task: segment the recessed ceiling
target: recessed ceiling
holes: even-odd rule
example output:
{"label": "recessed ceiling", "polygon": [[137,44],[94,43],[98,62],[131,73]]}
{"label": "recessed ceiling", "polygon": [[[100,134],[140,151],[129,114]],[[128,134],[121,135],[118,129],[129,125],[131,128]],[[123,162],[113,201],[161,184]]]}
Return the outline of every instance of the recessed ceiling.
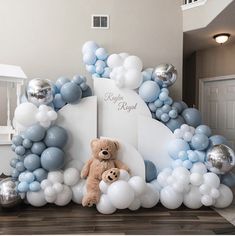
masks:
{"label": "recessed ceiling", "polygon": [[214,35],[221,33],[227,33],[231,34],[231,36],[227,42],[227,43],[224,44],[235,43],[235,2],[233,2],[219,14],[208,26],[204,28],[186,32],[184,34],[184,57],[188,56],[192,53],[196,51],[205,49],[213,47],[222,47],[223,45],[222,46],[215,42],[213,38]]}

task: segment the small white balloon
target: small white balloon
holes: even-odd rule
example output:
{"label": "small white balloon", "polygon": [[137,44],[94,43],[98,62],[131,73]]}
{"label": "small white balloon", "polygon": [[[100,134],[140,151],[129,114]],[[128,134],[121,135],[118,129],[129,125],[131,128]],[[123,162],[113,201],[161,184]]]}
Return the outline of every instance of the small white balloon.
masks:
{"label": "small white balloon", "polygon": [[135,198],[128,208],[133,211],[134,211],[138,210],[141,206],[141,202],[139,198]]}
{"label": "small white balloon", "polygon": [[180,129],[184,132],[190,131],[190,126],[186,124],[182,124],[184,125],[181,125]]}
{"label": "small white balloon", "polygon": [[41,189],[45,190],[47,187],[52,186],[52,182],[47,179],[44,179],[41,183]]}
{"label": "small white balloon", "polygon": [[72,186],[72,198],[73,202],[78,203],[76,204],[81,204],[82,202],[83,195],[83,191],[86,181],[83,179],[81,179],[76,185]]}
{"label": "small white balloon", "polygon": [[100,200],[96,206],[97,209],[100,213],[105,214],[111,214],[115,212],[116,210],[116,208],[114,207],[106,194],[102,194],[100,198]]}
{"label": "small white balloon", "polygon": [[215,199],[217,199],[220,195],[220,191],[218,189],[214,188],[212,188],[210,194],[211,197]]}
{"label": "small white balloon", "polygon": [[41,112],[46,112],[50,110],[52,108],[46,105],[43,104],[39,106],[38,110]]}
{"label": "small white balloon", "polygon": [[37,113],[36,116],[37,121],[42,122],[42,123],[48,121],[47,112],[43,111],[41,111]]}
{"label": "small white balloon", "polygon": [[132,69],[128,70],[125,74],[124,87],[130,89],[135,89],[139,88],[143,81],[143,76],[141,72],[137,70]]}
{"label": "small white balloon", "polygon": [[146,189],[147,186],[145,181],[144,181],[142,177],[138,176],[134,176],[130,178],[128,182],[129,184],[133,189],[135,193],[135,196],[138,196],[144,193]]}
{"label": "small white balloon", "polygon": [[176,129],[174,132],[174,134],[175,138],[179,139],[182,138],[184,133],[183,133],[181,129]]}
{"label": "small white balloon", "polygon": [[150,182],[150,183],[153,189],[154,187],[155,191],[160,192],[162,188],[162,186],[158,183],[157,179],[154,180]]}
{"label": "small white balloon", "polygon": [[191,209],[198,209],[202,206],[201,199],[201,194],[199,190],[199,187],[197,186],[190,185],[190,189],[189,192],[184,194],[184,198],[183,202],[185,206]]}
{"label": "small white balloon", "polygon": [[199,173],[192,173],[190,176],[190,183],[195,186],[200,186],[203,182],[203,175]]}
{"label": "small white balloon", "polygon": [[148,184],[146,190],[146,192],[142,195],[140,197],[141,206],[145,208],[151,208],[155,206],[159,201],[159,199],[160,197],[158,192],[154,191],[152,187]]}
{"label": "small white balloon", "polygon": [[204,195],[209,195],[211,190],[211,187],[205,184],[202,184],[199,188],[201,194]]}
{"label": "small white balloon", "polygon": [[123,60],[121,56],[117,54],[113,54],[109,56],[107,60],[107,64],[110,68],[114,69],[113,68],[122,66],[123,62]]}
{"label": "small white balloon", "polygon": [[204,206],[212,206],[213,204],[213,198],[209,195],[204,195],[201,197],[201,201]]}
{"label": "small white balloon", "polygon": [[52,121],[56,120],[58,115],[57,114],[54,110],[50,110],[52,111],[48,111],[47,114],[48,118]]}
{"label": "small white balloon", "polygon": [[101,180],[99,184],[99,187],[102,193],[106,194],[109,186],[110,185],[105,182],[106,181]]}
{"label": "small white balloon", "polygon": [[84,165],[85,164],[81,161],[77,159],[75,159],[77,160],[74,159],[70,160],[67,164],[66,162],[65,169],[71,168],[69,167],[75,168],[79,171],[81,171]]}
{"label": "small white balloon", "polygon": [[230,188],[223,184],[220,184],[219,189],[220,195],[216,200],[214,206],[217,208],[225,208],[227,207],[232,203],[233,199],[233,193]]}
{"label": "small white balloon", "polygon": [[79,171],[75,168],[71,168],[73,167],[66,169],[64,172],[64,184],[69,185],[67,186],[72,186],[76,184],[79,180],[80,179],[80,175]]}
{"label": "small white balloon", "polygon": [[49,196],[45,195],[45,198],[48,203],[54,203],[56,201],[57,195],[51,196]]}
{"label": "small white balloon", "polygon": [[53,183],[58,183],[56,182],[63,183],[64,179],[63,172],[61,171],[52,171],[48,173],[48,175],[47,179],[51,181]]}
{"label": "small white balloon", "polygon": [[71,201],[72,197],[72,191],[70,187],[66,185],[63,185],[63,190],[62,192],[58,194],[56,199],[55,204],[59,206],[64,206],[66,205]]}
{"label": "small white balloon", "polygon": [[63,190],[63,185],[60,183],[54,183],[53,186],[53,190],[54,188],[57,193],[61,193]]}
{"label": "small white balloon", "polygon": [[127,57],[124,61],[123,65],[125,69],[136,69],[134,70],[142,71],[143,68],[143,64],[139,57],[135,56],[131,56]]}
{"label": "small white balloon", "polygon": [[50,127],[51,123],[52,122],[48,120],[44,122],[40,122],[40,125],[44,127],[45,128],[46,128]]}
{"label": "small white balloon", "polygon": [[218,188],[220,184],[220,180],[219,177],[214,173],[211,172],[207,173],[203,175],[204,181],[205,184],[210,186],[214,188]]}
{"label": "small white balloon", "polygon": [[45,196],[51,197],[55,197],[57,194],[56,190],[52,187],[47,187],[44,191]]}
{"label": "small white balloon", "polygon": [[168,177],[172,174],[166,171],[163,171],[159,173],[157,177],[157,180],[159,184],[163,187],[167,186],[168,185],[167,181]]}
{"label": "small white balloon", "polygon": [[200,163],[202,162],[197,162],[196,164],[195,162],[190,170],[191,173],[196,173],[203,174],[207,173],[207,169],[205,165],[206,164]]}
{"label": "small white balloon", "polygon": [[43,190],[41,190],[37,192],[27,192],[26,196],[27,198],[27,202],[28,200],[29,204],[35,207],[41,207],[47,204],[47,202],[45,198]]}
{"label": "small white balloon", "polygon": [[130,175],[129,174],[126,170],[120,169],[120,173],[119,180],[129,181],[128,180],[130,179]]}
{"label": "small white balloon", "polygon": [[190,132],[188,131],[183,134],[183,138],[186,142],[190,142],[193,136],[194,135]]}
{"label": "small white balloon", "polygon": [[120,53],[119,56],[124,60],[130,55],[127,53]]}

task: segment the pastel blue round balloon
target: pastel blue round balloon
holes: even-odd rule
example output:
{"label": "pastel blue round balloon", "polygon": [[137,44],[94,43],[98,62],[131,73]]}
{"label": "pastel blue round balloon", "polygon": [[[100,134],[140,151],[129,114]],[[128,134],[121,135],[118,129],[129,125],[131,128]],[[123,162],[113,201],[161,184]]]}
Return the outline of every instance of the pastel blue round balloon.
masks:
{"label": "pastel blue round balloon", "polygon": [[149,103],[148,106],[150,110],[150,111],[155,113],[157,109],[157,108],[154,103]]}
{"label": "pastel blue round balloon", "polygon": [[107,66],[105,62],[102,60],[97,60],[95,64],[96,67],[102,67],[103,69]]}
{"label": "pastel blue round balloon", "polygon": [[221,175],[221,183],[226,185],[232,188],[235,186],[235,170],[233,170],[223,175]]}
{"label": "pastel blue round balloon", "polygon": [[85,53],[90,51],[95,53],[95,52],[99,47],[96,42],[92,41],[89,41],[85,42],[85,43],[82,48],[82,52]]}
{"label": "pastel blue round balloon", "polygon": [[101,78],[101,75],[97,73],[95,73],[92,75],[96,78]]}
{"label": "pastel blue round balloon", "polygon": [[161,120],[161,115],[162,117],[163,111],[160,109],[162,108],[158,108],[155,113],[157,119],[160,120]]}
{"label": "pastel blue round balloon", "polygon": [[36,124],[31,126],[25,131],[25,136],[26,138],[32,140],[30,141],[36,142],[41,141],[44,137],[46,132],[45,128],[39,125],[40,124]]}
{"label": "pastel blue round balloon", "polygon": [[56,126],[52,126],[47,130],[46,135],[44,141],[47,147],[54,147],[63,148],[66,144],[68,139],[68,135],[66,130],[64,128],[54,125]]}
{"label": "pastel blue round balloon", "polygon": [[23,162],[21,161],[20,161],[16,163],[16,170],[20,172],[21,172],[25,171],[25,167]]}
{"label": "pastel blue round balloon", "polygon": [[42,152],[46,149],[46,144],[45,146],[44,142],[34,142],[31,148],[31,151],[32,153],[40,156]]}
{"label": "pastel blue round balloon", "polygon": [[188,168],[186,169],[191,169],[193,165],[191,161],[190,160],[186,160],[184,161],[183,162],[183,167]]}
{"label": "pastel blue round balloon", "polygon": [[73,82],[77,84],[77,85],[81,85],[79,84],[86,82],[86,77],[79,75],[74,75],[72,81]]}
{"label": "pastel blue round balloon", "polygon": [[54,107],[57,109],[59,109],[66,105],[66,103],[63,99],[61,95],[62,94],[57,94],[54,96],[53,103]]}
{"label": "pastel blue round balloon", "polygon": [[43,168],[49,171],[52,171],[57,170],[63,167],[64,163],[64,152],[60,149],[56,147],[50,147],[45,150],[44,151],[41,156],[41,164]]}
{"label": "pastel blue round balloon", "polygon": [[83,62],[88,65],[94,65],[97,59],[95,53],[94,53],[90,51],[86,52],[83,56]]}
{"label": "pastel blue round balloon", "polygon": [[163,101],[162,101],[159,99],[157,99],[154,103],[157,108],[161,108],[163,105],[164,104]]}
{"label": "pastel blue round balloon", "polygon": [[84,82],[79,85],[82,91],[85,91],[88,87],[89,86],[85,83],[87,82]]}
{"label": "pastel blue round balloon", "polygon": [[10,161],[10,166],[13,168],[15,168],[17,163],[19,162],[19,160],[15,158],[12,158]]}
{"label": "pastel blue round balloon", "polygon": [[104,69],[104,68],[100,66],[96,66],[96,73],[101,75],[102,73],[103,75]]}
{"label": "pastel blue round balloon", "polygon": [[161,92],[159,95],[159,99],[162,101],[166,101],[167,100],[169,96],[168,97],[168,93],[164,92]]}
{"label": "pastel blue round balloon", "polygon": [[18,146],[15,148],[15,152],[16,154],[21,156],[25,154],[25,148],[22,146]]}
{"label": "pastel blue round balloon", "polygon": [[190,148],[189,144],[185,141],[181,139],[175,139],[171,141],[170,142],[168,146],[168,151],[169,155],[174,159],[177,159],[179,154],[179,152],[183,151],[187,151],[191,149]]}
{"label": "pastel blue round balloon", "polygon": [[146,81],[140,86],[139,90],[139,94],[142,99],[146,102],[154,102],[158,97],[160,93],[160,89],[158,84],[156,82],[152,81]]}
{"label": "pastel blue round balloon", "polygon": [[163,113],[161,116],[161,121],[165,123],[169,121],[170,118],[168,114],[167,113]]}
{"label": "pastel blue round balloon", "polygon": [[179,114],[184,110],[182,109],[184,109],[182,104],[179,102],[177,101],[173,103],[172,106],[172,107],[176,108]]}
{"label": "pastel blue round balloon", "polygon": [[203,151],[204,150],[208,147],[209,143],[209,140],[207,136],[203,134],[195,134],[192,138],[191,143],[191,147],[195,150]]}
{"label": "pastel blue round balloon", "polygon": [[82,98],[83,98],[87,97],[92,96],[92,91],[90,87],[88,85],[88,88],[84,91],[82,91]]}
{"label": "pastel blue round balloon", "polygon": [[27,149],[31,148],[33,143],[32,142],[32,141],[28,139],[24,139],[22,144],[24,148],[28,148]]}
{"label": "pastel blue round balloon", "polygon": [[109,67],[106,67],[105,66],[104,71],[102,75],[103,78],[109,78],[110,77],[111,69]]}
{"label": "pastel blue round balloon", "polygon": [[35,177],[33,173],[31,172],[25,172],[22,177],[23,181],[28,182],[26,183],[30,183],[34,181],[35,179]]}
{"label": "pastel blue round balloon", "polygon": [[53,82],[52,87],[52,93],[54,97],[55,95],[55,94],[59,93],[59,90],[55,84]]}
{"label": "pastel blue round balloon", "polygon": [[171,106],[167,104],[166,104],[162,106],[162,111],[165,113],[169,113],[171,110]]}
{"label": "pastel blue round balloon", "polygon": [[142,72],[143,80],[143,81],[147,81],[151,80],[152,76],[152,73],[150,71],[146,71],[146,70]]}
{"label": "pastel blue round balloon", "polygon": [[15,135],[14,137],[13,135],[12,142],[15,146],[19,146],[22,145],[23,141],[23,138],[19,135]]}
{"label": "pastel blue round balloon", "polygon": [[82,93],[82,91],[80,87],[75,83],[70,82],[65,84],[61,87],[61,88],[60,92],[63,100],[68,103],[73,103],[77,102],[81,99]]}
{"label": "pastel blue round balloon", "polygon": [[182,124],[185,124],[185,122],[182,116],[180,115],[178,115],[178,117],[174,119],[170,119],[166,124],[167,127],[173,132],[175,131],[173,130],[180,128]]}
{"label": "pastel blue round balloon", "polygon": [[96,68],[95,65],[86,65],[86,69],[90,74],[94,74],[96,72]]}
{"label": "pastel blue round balloon", "polygon": [[40,159],[38,155],[33,154],[29,154],[24,160],[24,165],[27,170],[32,171],[40,167]]}
{"label": "pastel blue round balloon", "polygon": [[182,166],[183,164],[182,160],[178,159],[174,160],[172,162],[172,167],[175,168]]}
{"label": "pastel blue round balloon", "polygon": [[169,97],[164,101],[165,104],[172,105],[173,103],[173,99]]}
{"label": "pastel blue round balloon", "polygon": [[47,178],[48,173],[45,169],[41,168],[39,168],[35,170],[34,169],[33,173],[35,177],[35,178],[38,182],[42,182],[43,180]]}
{"label": "pastel blue round balloon", "polygon": [[16,169],[12,169],[11,174],[12,178],[17,178],[19,176],[20,172]]}
{"label": "pastel blue round balloon", "polygon": [[98,48],[95,52],[96,57],[100,60],[106,60],[108,56],[108,54],[104,48]]}
{"label": "pastel blue round balloon", "polygon": [[187,109],[183,110],[182,114],[181,114],[187,124],[196,128],[197,126],[201,125],[202,121],[201,115],[200,111],[195,108],[185,108]]}
{"label": "pastel blue round balloon", "polygon": [[206,157],[206,155],[205,151],[200,151],[196,150],[194,151],[198,156],[199,163],[200,162],[204,162]]}
{"label": "pastel blue round balloon", "polygon": [[198,157],[197,153],[191,150],[188,150],[187,152],[188,156],[188,160],[192,162],[192,163],[197,162],[199,161],[199,157]]}
{"label": "pastel blue round balloon", "polygon": [[177,118],[178,115],[177,110],[173,109],[169,111],[169,117],[173,119]]}
{"label": "pastel blue round balloon", "polygon": [[224,136],[220,135],[214,135],[209,138],[210,143],[210,147],[215,146],[213,145],[223,144],[228,145],[228,141],[227,140]]}
{"label": "pastel blue round balloon", "polygon": [[148,183],[156,179],[157,177],[157,171],[156,167],[154,163],[148,160],[144,160],[145,168],[145,179],[147,183]]}
{"label": "pastel blue round balloon", "polygon": [[178,155],[178,158],[182,160],[183,161],[188,159],[188,155],[186,151],[180,151]]}
{"label": "pastel blue round balloon", "polygon": [[212,133],[212,132],[209,126],[205,125],[201,125],[199,126],[195,129],[195,133],[198,134],[203,134],[207,136],[208,137],[210,137]]}
{"label": "pastel blue round balloon", "polygon": [[26,182],[20,182],[17,187],[18,191],[21,192],[27,192],[29,189],[29,184]]}
{"label": "pastel blue round balloon", "polygon": [[15,144],[14,144],[11,145],[11,149],[14,153],[16,146]]}
{"label": "pastel blue round balloon", "polygon": [[[28,154],[26,156],[26,154],[22,156],[17,155],[18,162],[19,161],[23,161],[24,159]],[[30,152],[30,154],[31,154],[31,153]]]}
{"label": "pastel blue round balloon", "polygon": [[58,78],[55,84],[58,90],[59,92],[61,88],[64,84],[65,84],[71,81],[67,78],[62,76]]}
{"label": "pastel blue round balloon", "polygon": [[41,187],[39,182],[35,181],[29,184],[29,190],[33,192],[37,192],[40,191]]}

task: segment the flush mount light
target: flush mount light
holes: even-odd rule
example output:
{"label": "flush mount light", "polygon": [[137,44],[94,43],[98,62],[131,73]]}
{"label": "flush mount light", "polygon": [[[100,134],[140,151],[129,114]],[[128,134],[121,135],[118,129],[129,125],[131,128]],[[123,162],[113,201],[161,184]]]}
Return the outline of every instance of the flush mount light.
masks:
{"label": "flush mount light", "polygon": [[226,33],[222,33],[220,34],[214,35],[214,37],[213,37],[217,43],[222,44],[224,43],[229,39],[230,35],[231,34]]}

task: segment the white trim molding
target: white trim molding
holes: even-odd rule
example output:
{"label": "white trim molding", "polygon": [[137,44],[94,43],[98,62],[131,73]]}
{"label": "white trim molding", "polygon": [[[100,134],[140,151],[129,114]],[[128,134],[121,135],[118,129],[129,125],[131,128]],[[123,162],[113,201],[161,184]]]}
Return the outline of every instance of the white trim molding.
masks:
{"label": "white trim molding", "polygon": [[205,4],[206,4],[207,0],[196,0],[198,1],[193,1],[189,3],[189,2],[184,4],[184,5],[181,6],[181,7],[183,11],[186,10],[196,7],[201,6]]}

